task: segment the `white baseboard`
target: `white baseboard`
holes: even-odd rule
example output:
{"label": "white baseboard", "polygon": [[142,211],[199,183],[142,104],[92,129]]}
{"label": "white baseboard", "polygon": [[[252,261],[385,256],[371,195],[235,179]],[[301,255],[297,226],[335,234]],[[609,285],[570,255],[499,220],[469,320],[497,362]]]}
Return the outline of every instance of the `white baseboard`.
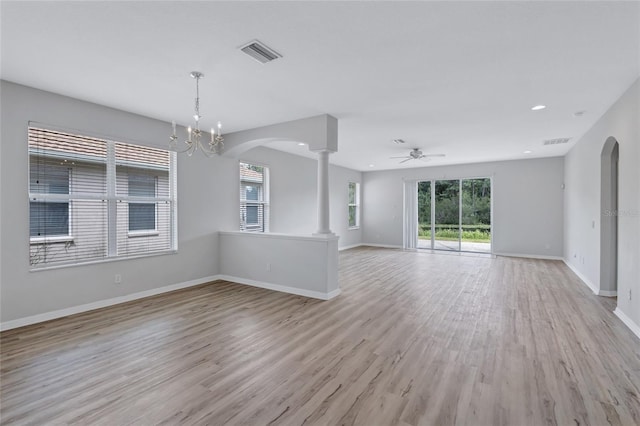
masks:
{"label": "white baseboard", "polygon": [[342,289],[338,288],[332,291],[327,294],[328,298],[324,300],[329,300],[340,295]]}
{"label": "white baseboard", "polygon": [[591,289],[594,294],[599,295],[599,288],[597,287],[578,270],[565,259],[563,259],[563,261],[567,267],[573,271],[580,279],[585,285]]}
{"label": "white baseboard", "polygon": [[0,331],[8,330],[81,313],[140,299],[186,288],[219,280],[223,280],[246,285],[313,298],[324,300],[332,299],[340,294],[339,288],[328,293],[324,293],[285,286],[224,275],[215,275],[207,277],[148,290],[127,295],[53,311],[8,321],[0,323]]}
{"label": "white baseboard", "polygon": [[617,297],[617,291],[610,291],[600,290],[598,293],[599,296],[608,297]]}
{"label": "white baseboard", "polygon": [[563,257],[559,256],[538,255],[532,254],[509,253],[498,252],[491,253],[497,256],[509,257],[528,258],[532,259],[551,260],[564,260]]}
{"label": "white baseboard", "polygon": [[10,330],[11,329],[51,320],[76,314],[102,308],[127,302],[152,296],[177,290],[210,282],[218,279],[216,275],[202,278],[139,292],[113,298],[67,308],[8,321],[0,323],[0,331]]}
{"label": "white baseboard", "polygon": [[248,279],[225,275],[219,275],[215,278],[240,284],[276,291],[312,298],[324,300],[328,300],[339,295],[341,290],[339,288],[328,293],[324,293],[316,291],[302,289],[276,284]]}
{"label": "white baseboard", "polygon": [[640,325],[637,324],[617,307],[614,311],[614,314],[633,332],[639,339],[640,337]]}
{"label": "white baseboard", "polygon": [[401,249],[404,247],[400,245],[374,244],[376,243],[362,243],[361,246],[365,246],[383,248],[397,249]]}
{"label": "white baseboard", "polygon": [[356,244],[355,244],[347,246],[339,247],[339,251],[350,250],[348,249],[356,248],[364,245],[360,243]]}

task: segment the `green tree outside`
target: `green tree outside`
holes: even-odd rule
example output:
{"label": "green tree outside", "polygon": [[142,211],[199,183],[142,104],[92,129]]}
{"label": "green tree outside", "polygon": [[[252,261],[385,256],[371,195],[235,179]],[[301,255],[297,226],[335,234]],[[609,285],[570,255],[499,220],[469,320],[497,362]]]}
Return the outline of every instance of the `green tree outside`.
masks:
{"label": "green tree outside", "polygon": [[[479,179],[462,179],[462,240],[466,242],[491,242],[491,183],[489,177]],[[460,189],[460,180],[438,180],[434,185],[436,205],[435,216],[435,238],[439,240],[458,240],[460,215],[459,193]],[[419,239],[431,239],[431,181],[418,182],[418,205]]]}

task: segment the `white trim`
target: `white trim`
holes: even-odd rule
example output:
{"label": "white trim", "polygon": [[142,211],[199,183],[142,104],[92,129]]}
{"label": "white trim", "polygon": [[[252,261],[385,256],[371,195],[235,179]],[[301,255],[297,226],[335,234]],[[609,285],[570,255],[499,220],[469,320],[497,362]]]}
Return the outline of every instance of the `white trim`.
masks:
{"label": "white trim", "polygon": [[401,245],[390,245],[384,244],[366,243],[362,243],[361,246],[366,246],[382,248],[399,249],[403,249],[403,246]]}
{"label": "white trim", "polygon": [[579,271],[565,259],[562,259],[565,264],[566,265],[576,274],[585,285],[591,289],[594,294],[598,295],[599,292],[597,287],[589,280]]}
{"label": "white trim", "polygon": [[640,326],[637,324],[623,312],[618,308],[617,306],[613,313],[635,334],[639,339],[640,337]]}
{"label": "white trim", "polygon": [[340,238],[334,234],[323,234],[301,235],[288,234],[265,232],[228,231],[219,231],[217,235],[224,236],[240,236],[245,237],[278,239],[293,240],[316,241],[325,241],[328,239],[336,239]]}
{"label": "white trim", "polygon": [[92,260],[84,261],[80,263],[69,263],[57,264],[52,266],[48,266],[35,268],[31,268],[28,272],[35,272],[51,270],[72,267],[76,267],[104,263],[137,259],[149,257],[168,255],[173,255],[178,253],[178,251],[173,249],[161,252],[146,253],[134,256],[105,257],[97,260]]}
{"label": "white trim", "polygon": [[160,234],[161,233],[157,230],[142,230],[138,231],[128,231],[127,234],[128,238],[133,238],[149,236],[156,236]]}
{"label": "white trim", "polygon": [[34,245],[51,243],[55,243],[70,242],[74,241],[74,236],[70,235],[62,235],[60,236],[30,237],[30,245]]}
{"label": "white trim", "polygon": [[564,258],[560,256],[539,255],[535,254],[528,254],[512,253],[496,252],[491,253],[497,256],[509,257],[528,258],[534,259],[551,260],[564,260]]}
{"label": "white trim", "polygon": [[140,299],[185,288],[211,282],[219,279],[217,275],[202,278],[140,292],[72,307],[8,321],[0,323],[0,331],[3,331],[72,315]]}
{"label": "white trim", "polygon": [[240,284],[282,292],[312,298],[324,300],[328,300],[340,294],[340,290],[339,288],[328,293],[324,293],[316,291],[302,289],[265,282],[225,275],[218,275],[217,278],[218,279]]}
{"label": "white trim", "polygon": [[364,245],[362,243],[359,243],[350,245],[347,246],[339,247],[339,251],[349,250],[350,249],[359,247]]}
{"label": "white trim", "polygon": [[341,294],[341,289],[339,288],[336,289],[328,293],[327,294],[327,299],[324,300],[329,300],[335,297],[336,297]]}
{"label": "white trim", "polygon": [[599,296],[608,297],[617,297],[617,291],[610,291],[600,290],[598,293]]}

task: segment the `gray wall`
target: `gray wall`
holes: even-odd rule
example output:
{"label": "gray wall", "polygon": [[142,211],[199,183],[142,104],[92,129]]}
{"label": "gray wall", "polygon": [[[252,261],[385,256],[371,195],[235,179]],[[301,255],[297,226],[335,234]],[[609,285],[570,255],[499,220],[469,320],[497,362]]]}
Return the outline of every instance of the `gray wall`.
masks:
{"label": "gray wall", "polygon": [[391,171],[365,172],[363,176],[364,185],[363,206],[364,230],[363,243],[403,246],[403,180],[454,179],[458,178],[491,177],[493,188],[492,198],[493,206],[493,252],[499,254],[524,255],[546,257],[561,257],[563,253],[563,157],[435,167],[425,167]]}
{"label": "gray wall", "polygon": [[[218,274],[218,230],[239,230],[239,193],[238,160],[224,157],[178,156],[178,254],[122,260],[80,266],[29,272],[29,222],[27,128],[30,120],[95,136],[105,136],[125,142],[161,148],[167,147],[170,124],[145,117],[3,81],[1,85],[0,182],[1,186],[0,213],[0,321],[4,322],[208,277]],[[247,159],[255,157],[272,168],[272,232],[311,234],[315,229],[316,162],[269,149],[261,149],[247,155]],[[359,231],[342,232],[347,220],[347,179],[360,179],[361,173],[331,167],[332,227],[341,237],[341,244],[359,244]],[[122,284],[114,285],[114,274],[122,274]],[[300,210],[290,210],[290,200],[295,200]],[[276,189],[283,181],[288,185],[282,190]]]}
{"label": "gray wall", "polygon": [[[1,321],[5,321],[116,297],[213,275],[217,272],[216,233],[220,223],[230,216],[218,199],[228,198],[227,192],[233,190],[221,185],[208,185],[206,177],[212,169],[222,173],[234,173],[233,163],[219,159],[205,160],[195,157],[188,160],[183,157],[178,160],[179,254],[148,257],[143,259],[114,261],[97,264],[33,272],[29,272],[29,238],[27,126],[30,120],[70,129],[90,135],[102,135],[137,144],[164,148],[170,126],[163,122],[3,81],[1,87],[2,104],[1,119],[1,208],[2,252],[0,277],[1,305]],[[114,285],[114,274],[122,274],[123,284]]]}
{"label": "gray wall", "polygon": [[[284,233],[304,235],[309,235],[317,230],[317,162],[311,159],[286,153],[263,147],[259,147],[250,150],[240,156],[240,160],[255,164],[268,166],[270,175],[270,231],[276,233]],[[345,247],[361,243],[361,229],[349,230],[348,223],[348,182],[362,182],[362,173],[330,164],[329,176],[330,192],[330,212],[331,230],[340,237],[339,246]]]}
{"label": "gray wall", "polygon": [[[607,137],[613,137],[619,142],[618,208],[620,213],[618,219],[618,309],[634,321],[640,331],[640,118],[640,79],[636,81],[609,110],[576,144],[566,156],[565,167],[566,196],[565,215],[565,259],[596,291],[600,291],[600,228],[605,211],[601,209],[600,177],[601,173],[601,153]],[[633,294],[630,301],[629,290]]]}

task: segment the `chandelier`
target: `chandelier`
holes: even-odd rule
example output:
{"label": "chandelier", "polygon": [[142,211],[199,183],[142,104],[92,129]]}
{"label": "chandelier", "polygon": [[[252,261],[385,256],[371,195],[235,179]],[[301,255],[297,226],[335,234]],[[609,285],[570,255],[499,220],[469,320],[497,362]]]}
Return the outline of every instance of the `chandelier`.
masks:
{"label": "chandelier", "polygon": [[178,138],[176,134],[176,124],[174,120],[172,123],[172,134],[170,137],[170,149],[182,153],[187,153],[188,156],[192,156],[198,149],[208,157],[221,153],[224,147],[223,141],[224,139],[221,133],[221,121],[217,122],[217,136],[213,127],[211,128],[210,139],[208,143],[202,141],[203,136],[208,134],[200,130],[200,121],[201,117],[200,113],[199,96],[199,81],[205,75],[197,71],[191,71],[190,76],[196,80],[195,114],[193,116],[195,121],[195,125],[193,129],[190,125],[187,130],[187,138],[184,142],[184,149],[178,149]]}

